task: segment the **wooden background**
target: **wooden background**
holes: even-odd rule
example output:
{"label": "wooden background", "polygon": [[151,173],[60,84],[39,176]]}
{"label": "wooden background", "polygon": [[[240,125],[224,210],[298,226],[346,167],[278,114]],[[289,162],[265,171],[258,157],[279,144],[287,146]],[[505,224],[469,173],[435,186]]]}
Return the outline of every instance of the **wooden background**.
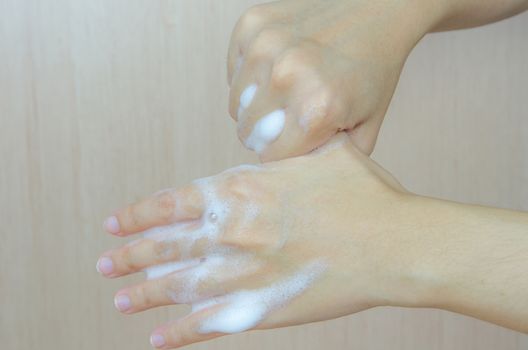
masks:
{"label": "wooden background", "polygon": [[[173,307],[126,317],[113,310],[113,292],[140,276],[107,282],[95,272],[95,262],[101,252],[122,242],[103,233],[100,223],[111,210],[161,188],[179,185],[242,162],[254,161],[254,157],[240,147],[227,112],[227,86],[225,82],[225,55],[230,31],[244,8],[257,1],[241,0],[89,0],[0,0],[0,349],[149,349],[148,334],[157,325],[184,313],[183,307]],[[374,158],[396,175],[412,191],[451,199],[528,210],[528,13],[484,28],[428,36],[411,55],[384,125]],[[196,349],[292,349],[296,350],[379,349],[528,350],[528,336],[469,318],[435,310],[408,310],[383,308],[320,324],[232,336],[192,347]]]}

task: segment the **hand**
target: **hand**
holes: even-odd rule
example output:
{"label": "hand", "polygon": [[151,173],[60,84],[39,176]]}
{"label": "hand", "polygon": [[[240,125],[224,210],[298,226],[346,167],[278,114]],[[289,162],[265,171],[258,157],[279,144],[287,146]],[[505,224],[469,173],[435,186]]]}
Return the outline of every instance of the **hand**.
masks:
{"label": "hand", "polygon": [[248,148],[257,152],[263,161],[276,160],[308,153],[326,142],[339,131],[346,131],[355,145],[368,155],[372,152],[382,122],[397,83],[403,65],[410,51],[421,37],[428,31],[433,11],[420,11],[420,4],[409,0],[400,1],[370,0],[338,1],[297,0],[293,1],[277,1],[250,8],[239,20],[233,32],[228,55],[228,80],[231,86],[229,105],[230,114],[238,123],[238,137]]}
{"label": "hand", "polygon": [[355,148],[344,135],[340,135],[322,149],[309,155],[263,165],[238,167],[179,189],[163,191],[121,210],[104,224],[107,230],[121,237],[144,232],[143,237],[120,248],[104,253],[98,263],[98,270],[107,277],[117,277],[143,271],[149,276],[146,282],[123,289],[116,294],[115,302],[118,309],[129,314],[160,306],[174,304],[192,304],[193,308],[189,315],[154,331],[151,340],[156,347],[167,349],[250,329],[274,328],[335,318],[378,305],[398,305],[405,302],[404,294],[411,303],[420,300],[409,277],[404,275],[402,266],[410,255],[401,258],[393,246],[395,239],[402,239],[398,230],[409,218],[406,204],[411,196],[385,171]]}

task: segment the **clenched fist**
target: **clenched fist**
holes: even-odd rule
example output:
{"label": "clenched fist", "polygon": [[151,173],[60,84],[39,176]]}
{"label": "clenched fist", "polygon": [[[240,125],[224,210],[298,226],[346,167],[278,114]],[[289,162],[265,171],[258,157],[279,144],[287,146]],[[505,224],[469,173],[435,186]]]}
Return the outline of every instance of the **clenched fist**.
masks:
{"label": "clenched fist", "polygon": [[379,130],[407,56],[416,43],[428,30],[426,16],[418,16],[418,6],[411,1],[356,0],[346,1],[288,0],[255,6],[243,14],[233,31],[228,56],[228,79],[230,86],[230,114],[238,123],[238,135],[246,147],[257,152],[263,161],[276,160],[304,154],[322,145],[338,132],[345,130],[357,147],[367,154],[372,152]]}

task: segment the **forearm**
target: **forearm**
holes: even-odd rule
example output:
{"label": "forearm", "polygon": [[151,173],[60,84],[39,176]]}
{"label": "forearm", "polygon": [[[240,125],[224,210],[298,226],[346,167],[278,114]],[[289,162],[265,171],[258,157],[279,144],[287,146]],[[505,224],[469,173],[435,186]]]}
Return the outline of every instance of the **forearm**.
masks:
{"label": "forearm", "polygon": [[[505,0],[501,1],[493,0],[381,0],[371,2],[366,6],[359,8],[356,1],[344,2],[334,5],[331,10],[341,15],[333,15],[341,20],[329,21],[321,21],[321,32],[337,40],[334,44],[340,47],[345,53],[354,54],[355,42],[346,40],[353,37],[358,23],[364,18],[368,18],[366,27],[372,37],[371,42],[383,42],[386,51],[390,54],[403,50],[407,54],[422,37],[428,33],[475,27],[498,21],[515,15],[528,10],[528,0]],[[382,39],[389,37],[392,44],[388,44]]]}
{"label": "forearm", "polygon": [[522,12],[528,9],[528,0],[505,0],[501,1],[493,0],[415,0],[423,3],[433,11],[437,11],[438,16],[432,24],[430,31],[444,31],[474,27],[498,21],[512,16]]}
{"label": "forearm", "polygon": [[524,332],[528,332],[528,258],[528,214],[520,212],[455,203],[419,197],[415,199],[419,219],[413,241],[415,245],[413,251],[418,252],[410,269],[410,278],[416,278],[426,292],[420,306],[440,308],[471,316]]}
{"label": "forearm", "polygon": [[410,51],[419,40],[428,33],[445,31],[475,27],[495,22],[510,17],[528,10],[528,0],[505,0],[501,1],[493,0],[402,0],[389,3],[382,1],[377,5],[386,7],[392,14],[386,18],[390,19],[380,25],[390,27],[390,36],[395,37],[396,42],[405,50]]}

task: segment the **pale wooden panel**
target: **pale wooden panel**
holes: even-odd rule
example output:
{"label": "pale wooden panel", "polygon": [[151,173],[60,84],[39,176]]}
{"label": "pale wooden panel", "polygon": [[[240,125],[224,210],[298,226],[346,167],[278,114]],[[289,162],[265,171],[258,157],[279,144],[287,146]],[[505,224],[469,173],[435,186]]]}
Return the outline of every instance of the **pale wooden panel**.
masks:
{"label": "pale wooden panel", "polygon": [[[0,195],[1,228],[0,235],[0,342],[5,349],[148,349],[147,335],[156,325],[182,314],[184,309],[177,307],[124,317],[113,310],[112,299],[114,290],[137,278],[109,282],[99,277],[93,267],[101,251],[121,243],[103,233],[99,224],[110,210],[163,187],[176,186],[242,162],[254,161],[254,157],[239,146],[233,124],[226,114],[225,53],[231,28],[244,8],[257,1],[181,0],[111,0],[73,1],[61,0],[0,0]],[[527,106],[528,16],[524,16],[479,30],[435,35],[423,42],[411,56],[382,132],[375,158],[399,177],[412,191],[465,201],[528,209],[528,131]],[[447,312],[424,310],[376,309],[339,320],[295,328],[238,335],[191,347],[195,349],[397,349],[528,349],[528,336]]]}
{"label": "pale wooden panel", "polygon": [[409,187],[417,192],[462,201],[528,210],[528,98],[528,12],[512,19],[476,29],[431,35],[419,44],[408,61],[382,131],[375,158],[391,170]]}

